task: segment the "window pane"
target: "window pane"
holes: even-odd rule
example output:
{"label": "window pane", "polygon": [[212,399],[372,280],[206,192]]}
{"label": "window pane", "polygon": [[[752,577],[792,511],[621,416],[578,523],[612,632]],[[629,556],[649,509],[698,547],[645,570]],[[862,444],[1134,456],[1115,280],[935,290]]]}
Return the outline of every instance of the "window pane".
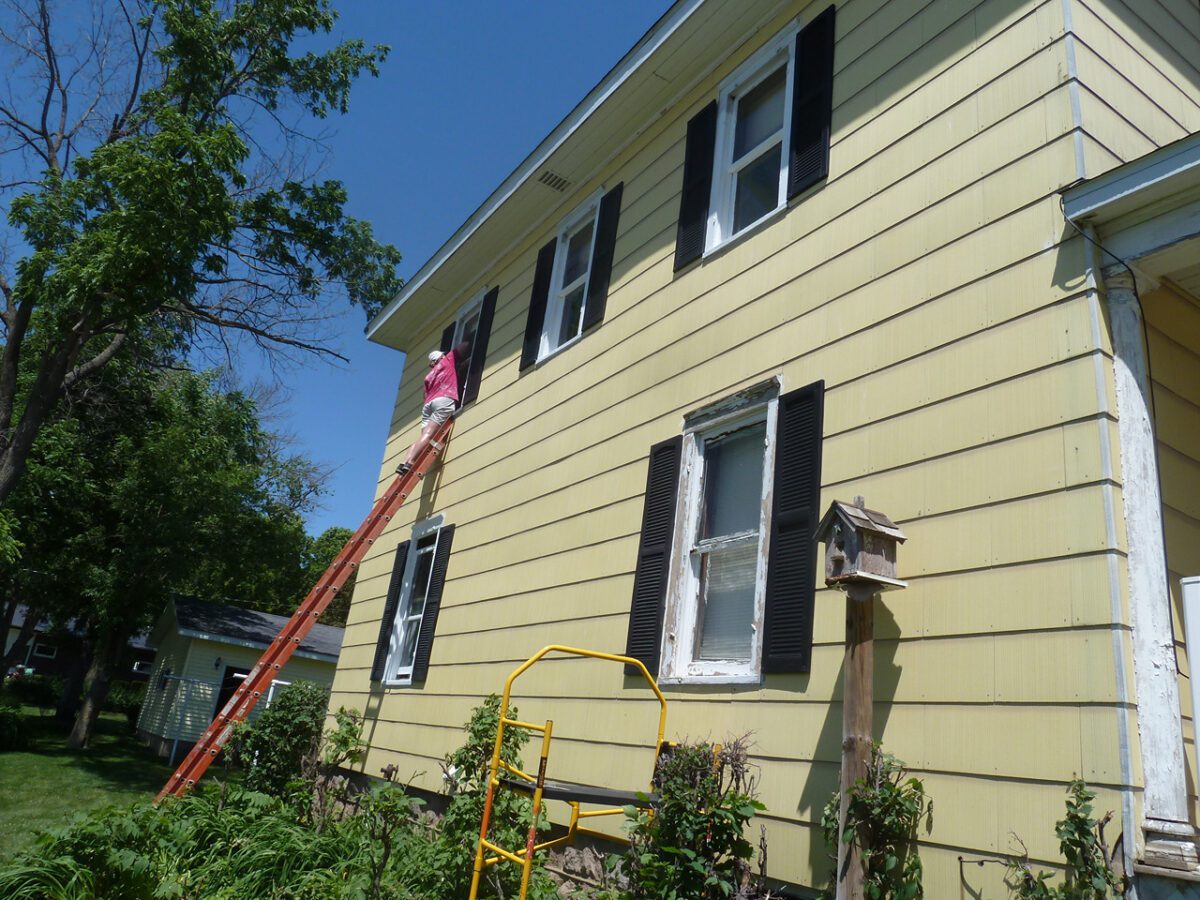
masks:
{"label": "window pane", "polygon": [[567,286],[582,276],[588,269],[592,238],[593,225],[590,221],[582,228],[569,237],[562,285]]}
{"label": "window pane", "polygon": [[402,669],[410,667],[413,663],[418,635],[420,630],[421,618],[418,616],[405,621],[398,667]]}
{"label": "window pane", "polygon": [[768,76],[740,99],[737,106],[733,160],[738,161],[745,153],[759,145],[783,127],[786,65]]}
{"label": "window pane", "polygon": [[712,538],[760,528],[765,432],[765,423],[758,423],[714,440],[707,440],[704,446],[705,468],[705,504],[700,538]]}
{"label": "window pane", "polygon": [[558,341],[560,345],[576,336],[580,330],[585,289],[585,285],[581,285],[564,297],[562,321]]}
{"label": "window pane", "polygon": [[779,205],[779,197],[782,143],[777,145],[739,171],[736,176],[733,232],[737,232],[756,221]]}
{"label": "window pane", "polygon": [[404,615],[408,616],[421,615],[423,610],[428,588],[433,558],[433,552],[432,547],[426,551],[419,548],[410,595]]}
{"label": "window pane", "polygon": [[700,634],[695,657],[700,660],[750,660],[753,635],[754,593],[758,540],[753,540],[706,554],[701,592]]}

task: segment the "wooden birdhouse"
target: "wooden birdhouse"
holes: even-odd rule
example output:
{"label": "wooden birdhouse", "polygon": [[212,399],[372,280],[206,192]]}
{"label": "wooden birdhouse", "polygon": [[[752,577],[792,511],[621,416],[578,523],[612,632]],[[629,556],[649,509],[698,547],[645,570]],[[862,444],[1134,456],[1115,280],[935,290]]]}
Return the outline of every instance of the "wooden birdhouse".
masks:
{"label": "wooden birdhouse", "polygon": [[828,586],[843,586],[854,583],[875,585],[879,591],[907,587],[906,583],[896,577],[897,545],[907,538],[887,516],[879,512],[865,508],[863,498],[857,496],[853,505],[834,500],[815,532],[815,540],[825,543],[825,581]]}

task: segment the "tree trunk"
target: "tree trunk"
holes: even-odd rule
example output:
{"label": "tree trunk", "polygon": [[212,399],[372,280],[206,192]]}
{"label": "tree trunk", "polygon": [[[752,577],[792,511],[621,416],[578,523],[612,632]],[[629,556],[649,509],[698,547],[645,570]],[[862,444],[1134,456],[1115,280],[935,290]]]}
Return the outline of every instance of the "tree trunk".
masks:
{"label": "tree trunk", "polygon": [[61,723],[73,723],[79,705],[81,693],[86,673],[90,666],[93,655],[93,647],[90,641],[86,641],[81,645],[79,657],[63,675],[63,691],[56,708],[55,717]]}
{"label": "tree trunk", "polygon": [[116,670],[125,640],[124,634],[109,630],[101,634],[96,643],[91,662],[84,681],[82,702],[76,716],[74,725],[67,739],[67,748],[80,749],[87,747],[92,736],[95,724],[109,691],[113,674]]}

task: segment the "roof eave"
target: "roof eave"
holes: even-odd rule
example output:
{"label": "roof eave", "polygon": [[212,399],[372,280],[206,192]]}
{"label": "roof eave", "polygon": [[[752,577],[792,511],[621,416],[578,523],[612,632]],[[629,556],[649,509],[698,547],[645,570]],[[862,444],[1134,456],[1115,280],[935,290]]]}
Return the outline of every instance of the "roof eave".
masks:
{"label": "roof eave", "polygon": [[457,250],[522,186],[541,170],[551,155],[561,147],[629,77],[633,75],[676,30],[703,4],[706,0],[678,0],[634,46],[472,214],[369,323],[366,330],[367,339],[382,343],[376,339],[377,333]]}

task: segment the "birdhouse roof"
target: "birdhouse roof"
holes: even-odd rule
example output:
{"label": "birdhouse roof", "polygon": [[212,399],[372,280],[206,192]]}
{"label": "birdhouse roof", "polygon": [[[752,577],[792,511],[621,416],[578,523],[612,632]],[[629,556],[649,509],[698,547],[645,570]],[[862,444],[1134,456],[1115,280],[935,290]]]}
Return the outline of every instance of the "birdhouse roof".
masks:
{"label": "birdhouse roof", "polygon": [[833,523],[832,520],[835,515],[845,520],[848,525],[860,531],[869,531],[884,535],[903,543],[906,539],[904,533],[883,513],[840,501],[834,500],[818,527],[817,534],[824,535]]}

